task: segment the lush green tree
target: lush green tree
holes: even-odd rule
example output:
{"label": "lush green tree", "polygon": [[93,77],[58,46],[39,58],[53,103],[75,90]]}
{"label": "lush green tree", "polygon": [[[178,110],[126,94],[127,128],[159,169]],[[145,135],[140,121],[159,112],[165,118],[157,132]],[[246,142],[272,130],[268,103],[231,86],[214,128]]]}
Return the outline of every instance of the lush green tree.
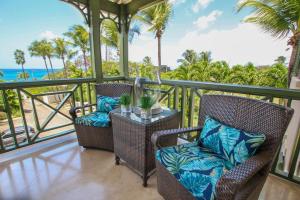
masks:
{"label": "lush green tree", "polygon": [[286,60],[286,57],[282,56],[279,56],[275,61],[275,63],[281,64],[285,64]]}
{"label": "lush green tree", "polygon": [[270,67],[263,69],[259,74],[259,78],[257,84],[257,85],[269,87],[281,88],[285,88],[287,87],[288,75],[287,77],[288,71],[287,67],[284,64],[278,63]]}
{"label": "lush green tree", "polygon": [[[117,50],[117,51],[119,55],[120,36],[118,29],[115,23],[111,20],[104,20],[102,23],[102,31],[101,39],[102,43],[108,47],[112,48]],[[136,25],[133,25],[129,30],[128,35],[128,39],[129,43],[131,43],[136,35],[140,35],[140,27]]]}
{"label": "lush green tree", "polygon": [[162,64],[161,57],[161,40],[163,35],[165,31],[170,18],[172,14],[172,6],[168,1],[164,1],[164,2],[148,8],[141,11],[135,18],[136,19],[145,24],[149,26],[149,27],[148,31],[152,32],[155,34],[155,38],[157,38],[158,46],[158,64],[160,68]]}
{"label": "lush green tree", "polygon": [[66,39],[61,38],[57,38],[53,40],[54,44],[54,50],[55,56],[62,60],[63,65],[64,69],[64,77],[67,78],[68,76],[67,72],[66,59],[70,59],[75,56],[76,52],[76,51],[70,49],[70,42],[65,40]]}
{"label": "lush green tree", "polygon": [[298,72],[295,65],[296,63],[298,45],[300,37],[300,4],[299,0],[244,0],[239,2],[237,7],[239,11],[245,8],[252,8],[253,12],[245,21],[259,25],[264,31],[271,33],[274,37],[281,38],[285,38],[291,35],[288,44],[292,47],[292,52],[289,64],[288,82],[290,82],[292,74]]}
{"label": "lush green tree", "polygon": [[82,78],[83,76],[83,71],[82,69],[77,67],[75,64],[69,61],[66,62],[67,74],[69,75],[68,78]]}
{"label": "lush green tree", "polygon": [[210,63],[212,60],[211,56],[211,52],[209,51],[204,51],[200,52],[200,60],[204,61],[208,63]]}
{"label": "lush green tree", "polygon": [[153,63],[151,57],[147,56],[145,58],[144,56],[143,63],[146,65],[153,65]]}
{"label": "lush green tree", "polygon": [[[13,113],[14,114],[17,110],[18,112],[19,106],[19,104],[17,94],[14,90],[12,90],[8,89],[10,90],[5,90],[7,97],[7,101]],[[4,106],[3,98],[0,98],[0,112],[6,112]]]}
{"label": "lush green tree", "polygon": [[83,61],[86,74],[88,70],[88,61],[89,45],[89,33],[84,26],[80,25],[75,25],[68,29],[70,30],[63,35],[65,35],[71,39],[71,43],[74,47],[79,48],[82,53],[83,57]]}
{"label": "lush green tree", "polygon": [[104,61],[102,65],[103,72],[104,76],[108,77],[119,76],[120,74],[119,68],[119,64],[118,62],[110,61]]}
{"label": "lush green tree", "polygon": [[176,61],[182,65],[186,66],[187,65],[192,65],[197,63],[200,59],[198,55],[194,50],[189,49],[187,50],[182,54],[182,58],[181,58]]}
{"label": "lush green tree", "polygon": [[[14,53],[16,64],[21,65],[23,74],[25,74],[25,72],[24,65],[26,61],[25,58],[25,54],[22,50],[18,49],[14,52]],[[25,76],[23,76],[26,81],[27,77]]]}
{"label": "lush green tree", "polygon": [[236,65],[232,67],[228,76],[226,79],[226,82],[234,84],[247,85],[255,85],[255,81],[257,80],[257,69],[250,63],[244,66],[242,65]]}
{"label": "lush green tree", "polygon": [[226,78],[227,78],[230,72],[230,68],[227,62],[223,61],[217,61],[209,64],[209,72],[210,80],[211,82],[224,83],[226,82]]}
{"label": "lush green tree", "polygon": [[54,71],[52,61],[53,56],[54,58],[54,49],[53,44],[49,41],[45,39],[44,39],[40,41],[40,43],[46,54],[46,56],[48,59],[50,66],[53,77],[54,78],[55,78],[54,75]]}
{"label": "lush green tree", "polygon": [[43,61],[44,61],[45,67],[47,71],[48,79],[52,79],[50,77],[50,73],[48,68],[47,61],[46,61],[48,53],[49,53],[48,50],[47,45],[44,44],[44,42],[38,41],[34,41],[34,43],[33,41],[28,49],[30,53],[31,56],[34,57],[42,57]]}

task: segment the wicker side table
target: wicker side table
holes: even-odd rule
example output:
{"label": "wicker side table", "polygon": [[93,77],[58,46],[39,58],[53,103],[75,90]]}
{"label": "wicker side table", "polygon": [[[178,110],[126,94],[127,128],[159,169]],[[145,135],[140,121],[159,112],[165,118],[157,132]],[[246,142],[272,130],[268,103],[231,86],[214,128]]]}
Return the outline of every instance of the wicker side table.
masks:
{"label": "wicker side table", "polygon": [[[112,124],[113,130],[114,146],[114,150],[116,157],[116,164],[119,165],[120,159],[126,162],[129,167],[131,168],[141,176],[143,180],[143,184],[146,188],[147,184],[147,181],[151,173],[155,168],[154,148],[151,142],[151,138],[152,134],[156,131],[168,129],[175,129],[179,127],[180,121],[180,113],[174,110],[169,110],[165,109],[162,113],[158,115],[154,115],[151,120],[142,120],[140,117],[133,113],[126,115],[121,114],[119,109],[118,109],[111,112]],[[165,141],[169,145],[177,145],[177,136],[172,138]]]}

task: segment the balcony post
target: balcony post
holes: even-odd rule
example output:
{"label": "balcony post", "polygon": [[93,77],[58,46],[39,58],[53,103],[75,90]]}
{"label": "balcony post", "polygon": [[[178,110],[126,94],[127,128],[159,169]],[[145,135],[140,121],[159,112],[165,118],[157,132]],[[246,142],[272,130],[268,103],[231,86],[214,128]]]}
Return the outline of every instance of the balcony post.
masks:
{"label": "balcony post", "polygon": [[120,67],[121,75],[127,78],[128,76],[129,78],[128,61],[128,56],[129,58],[128,49],[128,39],[129,21],[129,17],[127,11],[127,5],[121,5],[120,8],[121,8],[120,11]]}
{"label": "balcony post", "polygon": [[89,8],[90,18],[90,25],[89,23],[90,31],[91,57],[91,61],[93,69],[93,73],[97,83],[101,83],[103,81],[102,64],[101,50],[100,31],[100,27],[101,23],[99,15],[100,9],[100,1],[98,0],[90,0],[89,3],[90,4],[88,10]]}

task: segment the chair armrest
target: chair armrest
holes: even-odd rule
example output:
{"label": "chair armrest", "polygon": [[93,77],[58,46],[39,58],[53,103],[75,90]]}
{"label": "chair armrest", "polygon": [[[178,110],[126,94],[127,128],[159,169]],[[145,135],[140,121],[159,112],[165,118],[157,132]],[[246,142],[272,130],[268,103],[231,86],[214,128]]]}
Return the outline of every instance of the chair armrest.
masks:
{"label": "chair armrest", "polygon": [[96,104],[85,104],[87,105],[80,106],[74,107],[76,106],[72,107],[69,111],[69,113],[72,117],[74,121],[77,117],[77,113],[76,115],[77,110],[82,109],[89,107],[96,106]]}
{"label": "chair armrest", "polygon": [[236,194],[239,190],[239,188],[243,187],[247,182],[251,180],[251,178],[257,174],[272,162],[272,160],[270,160],[270,156],[271,157],[269,152],[262,152],[250,158],[243,163],[235,167],[231,170],[225,173],[218,182],[216,188],[216,190],[217,198],[223,200],[234,199],[234,198]]}
{"label": "chair armrest", "polygon": [[175,129],[165,130],[154,132],[152,136],[151,135],[151,140],[156,149],[158,149],[162,148],[160,141],[164,138],[170,137],[186,133],[194,132],[203,130],[202,129],[202,127],[189,127],[191,128],[187,128]]}

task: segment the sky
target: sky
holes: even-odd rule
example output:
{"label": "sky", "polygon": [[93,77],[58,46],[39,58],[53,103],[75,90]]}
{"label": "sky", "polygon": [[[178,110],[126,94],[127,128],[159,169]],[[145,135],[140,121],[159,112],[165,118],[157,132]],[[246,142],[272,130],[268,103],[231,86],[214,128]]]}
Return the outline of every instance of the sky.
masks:
{"label": "sky", "polygon": [[[235,7],[238,0],[169,0],[173,3],[174,10],[162,40],[162,64],[174,67],[178,66],[177,61],[186,49],[193,49],[198,52],[205,51],[211,51],[213,60],[226,60],[230,65],[252,62],[257,65],[263,65],[272,64],[277,57],[282,55],[288,57],[290,53],[287,49],[287,39],[278,40],[264,32],[255,25],[243,22],[243,19],[250,14],[250,10],[245,10],[239,13],[236,12]],[[63,34],[70,27],[75,24],[84,24],[84,19],[80,13],[76,9],[69,5],[58,0],[0,0],[0,68],[15,68],[19,67],[15,63],[13,54],[16,49],[22,49],[26,53],[26,68],[43,68],[43,61],[39,58],[32,58],[27,51],[28,47],[33,40],[47,38],[45,39],[52,39]],[[129,56],[130,60],[139,62],[146,56],[150,56],[155,64],[157,64],[157,42],[153,34],[148,32],[147,27],[141,26],[141,35],[135,38],[129,46]],[[63,64],[58,60],[54,60],[54,66],[59,69]]]}

